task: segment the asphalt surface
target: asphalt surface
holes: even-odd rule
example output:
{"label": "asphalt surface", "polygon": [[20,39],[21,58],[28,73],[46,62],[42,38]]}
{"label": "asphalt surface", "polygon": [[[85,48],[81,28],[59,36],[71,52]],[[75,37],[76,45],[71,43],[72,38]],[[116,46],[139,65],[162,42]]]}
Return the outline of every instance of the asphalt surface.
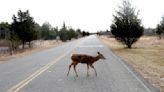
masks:
{"label": "asphalt surface", "polygon": [[[159,90],[153,87],[138,74],[131,69],[124,61],[112,53],[111,50],[101,43],[96,36],[92,35],[93,36],[86,37],[75,41],[69,42],[61,46],[38,52],[33,53],[30,55],[21,57],[4,62],[0,64],[0,92],[159,92]],[[74,72],[72,68],[68,77],[67,78],[68,67],[71,62],[70,58],[72,54],[86,54],[96,56],[98,51],[103,54],[106,58],[106,60],[101,60],[97,61],[94,65],[97,71],[98,75],[96,78],[94,71],[90,67],[89,77],[87,77],[87,66],[84,64],[78,64],[77,69],[78,77],[76,77]]]}

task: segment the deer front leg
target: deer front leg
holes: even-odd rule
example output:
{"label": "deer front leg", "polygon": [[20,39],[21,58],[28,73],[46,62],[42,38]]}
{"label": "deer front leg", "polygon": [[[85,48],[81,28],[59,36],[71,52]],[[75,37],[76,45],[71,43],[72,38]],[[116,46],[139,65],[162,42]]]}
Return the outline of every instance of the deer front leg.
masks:
{"label": "deer front leg", "polygon": [[89,64],[87,64],[87,77],[89,77]]}
{"label": "deer front leg", "polygon": [[73,62],[70,66],[69,64],[69,69],[67,75],[68,77],[72,64],[73,66]]}
{"label": "deer front leg", "polygon": [[90,67],[94,69],[95,73],[96,77],[97,75],[97,73],[93,65],[90,65]]}
{"label": "deer front leg", "polygon": [[76,69],[76,65],[79,63],[74,63],[74,69],[76,76],[77,78],[78,76]]}

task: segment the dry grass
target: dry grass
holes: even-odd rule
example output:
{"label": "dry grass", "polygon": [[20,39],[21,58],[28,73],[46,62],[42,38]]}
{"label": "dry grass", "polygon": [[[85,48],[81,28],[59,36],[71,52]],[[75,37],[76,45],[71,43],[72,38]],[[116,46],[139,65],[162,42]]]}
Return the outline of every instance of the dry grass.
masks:
{"label": "dry grass", "polygon": [[48,41],[38,41],[34,42],[34,46],[32,48],[28,48],[23,51],[22,50],[14,53],[15,54],[11,55],[8,53],[2,54],[1,52],[0,57],[0,62],[2,62],[15,58],[27,55],[29,55],[34,52],[40,51],[54,47],[58,46],[63,44],[63,42],[54,40],[48,40],[50,41],[46,40]]}
{"label": "dry grass", "polygon": [[142,37],[138,42],[134,44],[132,49],[128,49],[124,46],[117,42],[114,38],[100,37],[101,41],[105,43],[108,47],[109,46],[112,51],[124,59],[130,64],[139,72],[144,76],[144,78],[151,82],[154,86],[159,87],[160,87],[164,86],[164,39],[160,40],[159,40],[155,37]]}

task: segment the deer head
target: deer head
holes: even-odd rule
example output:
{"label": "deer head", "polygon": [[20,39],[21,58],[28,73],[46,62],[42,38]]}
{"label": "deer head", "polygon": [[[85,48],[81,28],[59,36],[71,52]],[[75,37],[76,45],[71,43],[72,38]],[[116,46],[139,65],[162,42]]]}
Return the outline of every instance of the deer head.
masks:
{"label": "deer head", "polygon": [[103,56],[104,55],[99,52],[97,52],[99,58],[102,59],[107,59]]}

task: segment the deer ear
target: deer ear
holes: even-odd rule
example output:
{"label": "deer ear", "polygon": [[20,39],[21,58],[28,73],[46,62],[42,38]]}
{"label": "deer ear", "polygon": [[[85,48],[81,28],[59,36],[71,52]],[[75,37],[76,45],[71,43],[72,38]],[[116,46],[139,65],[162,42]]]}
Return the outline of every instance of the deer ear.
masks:
{"label": "deer ear", "polygon": [[97,54],[100,54],[100,52],[97,52]]}

